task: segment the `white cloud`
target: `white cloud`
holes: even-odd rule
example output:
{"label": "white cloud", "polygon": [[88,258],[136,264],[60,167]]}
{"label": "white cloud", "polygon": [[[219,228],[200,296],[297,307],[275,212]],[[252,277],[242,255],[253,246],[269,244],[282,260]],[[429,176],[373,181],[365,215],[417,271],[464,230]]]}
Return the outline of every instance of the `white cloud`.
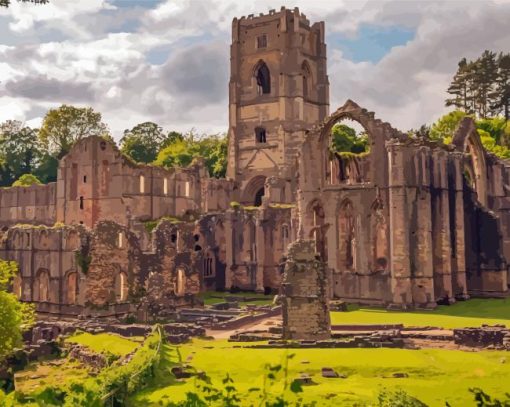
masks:
{"label": "white cloud", "polygon": [[[118,139],[124,129],[146,120],[156,121],[168,129],[185,130],[195,126],[199,131],[225,131],[229,125],[227,108],[231,18],[274,9],[274,0],[262,0],[257,2],[180,0],[167,1],[150,10],[139,8],[116,8],[104,0],[77,2],[52,0],[49,6],[29,6],[14,2],[8,12],[0,10],[0,18],[8,18],[12,38],[5,40],[7,44],[17,43],[16,47],[0,45],[0,120],[15,118],[39,123],[42,109],[65,103],[89,105],[101,112]],[[433,1],[327,1],[283,0],[282,4],[290,8],[296,5],[313,22],[325,19],[327,34],[337,33],[354,38],[363,25],[396,26],[416,30],[415,38],[406,44],[392,49],[378,62],[353,62],[344,56],[337,43],[328,42],[328,72],[330,79],[331,111],[349,98],[374,111],[378,117],[404,130],[432,121],[444,112],[445,90],[460,57],[476,58],[486,48],[508,52],[510,9],[510,2],[468,1],[445,2]],[[168,53],[168,59],[162,65],[150,65],[150,53],[159,48]]]}

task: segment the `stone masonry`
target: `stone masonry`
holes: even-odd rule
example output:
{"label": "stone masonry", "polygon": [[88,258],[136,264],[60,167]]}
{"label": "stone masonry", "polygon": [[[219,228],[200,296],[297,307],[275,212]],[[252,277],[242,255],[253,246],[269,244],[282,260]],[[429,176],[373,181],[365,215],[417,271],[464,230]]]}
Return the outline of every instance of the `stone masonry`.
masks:
{"label": "stone masonry", "polygon": [[283,339],[312,340],[329,339],[331,334],[330,317],[328,303],[326,267],[324,263],[316,253],[313,241],[298,240],[289,246],[283,279],[281,296],[283,319]]}

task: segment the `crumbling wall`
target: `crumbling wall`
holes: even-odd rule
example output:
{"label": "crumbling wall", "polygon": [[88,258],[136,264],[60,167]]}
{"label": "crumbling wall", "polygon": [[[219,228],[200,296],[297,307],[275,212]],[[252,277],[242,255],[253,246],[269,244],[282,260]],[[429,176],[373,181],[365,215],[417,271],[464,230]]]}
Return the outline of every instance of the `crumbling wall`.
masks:
{"label": "crumbling wall", "polygon": [[327,279],[325,263],[316,255],[313,241],[298,240],[289,246],[282,286],[282,293],[281,297],[283,318],[283,338],[288,339],[316,340],[330,338],[331,334],[330,317],[328,303]]}

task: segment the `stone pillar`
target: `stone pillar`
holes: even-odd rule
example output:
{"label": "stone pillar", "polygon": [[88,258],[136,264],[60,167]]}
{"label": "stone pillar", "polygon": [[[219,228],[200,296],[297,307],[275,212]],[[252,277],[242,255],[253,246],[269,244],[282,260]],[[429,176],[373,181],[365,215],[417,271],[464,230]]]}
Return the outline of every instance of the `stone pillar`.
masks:
{"label": "stone pillar", "polygon": [[434,176],[433,185],[433,202],[432,215],[434,250],[434,284],[436,300],[438,299],[451,303],[455,302],[452,283],[452,274],[450,224],[449,208],[448,185],[447,153],[443,150],[435,150],[433,153]]}
{"label": "stone pillar", "polygon": [[430,308],[435,306],[434,286],[433,261],[432,223],[431,219],[430,168],[427,167],[430,160],[430,149],[427,147],[421,147],[416,167],[417,180],[416,211],[414,222],[416,222],[416,235],[414,241],[416,246],[415,257],[416,266],[413,271],[413,302],[416,306]]}
{"label": "stone pillar", "polygon": [[236,249],[236,242],[234,229],[234,225],[236,217],[236,213],[228,210],[225,216],[224,228],[225,232],[226,252],[225,282],[225,289],[229,290],[232,286],[232,277],[233,269],[236,263],[235,257]]}
{"label": "stone pillar", "polygon": [[256,264],[256,285],[255,290],[258,292],[264,292],[264,272],[266,264],[266,255],[265,234],[264,223],[260,216],[264,216],[264,211],[261,212],[256,220],[256,233],[255,237],[256,249],[256,254],[255,258]]}
{"label": "stone pillar", "polygon": [[453,283],[453,293],[456,298],[465,300],[469,298],[467,287],[465,255],[465,236],[464,213],[463,169],[463,154],[458,152],[453,152],[449,155],[453,158],[453,166],[455,174],[455,183],[449,187],[454,188],[455,200],[455,234],[454,249],[455,255],[453,259],[454,274]]}
{"label": "stone pillar", "polygon": [[328,302],[327,275],[325,263],[316,257],[314,241],[309,240],[297,240],[289,246],[282,286],[283,339],[314,340],[330,339],[331,334],[330,316]]}
{"label": "stone pillar", "polygon": [[391,280],[392,302],[389,307],[396,308],[406,308],[412,301],[410,259],[409,242],[409,220],[407,204],[407,195],[405,173],[405,161],[404,157],[405,147],[396,140],[387,141],[389,172],[389,207],[390,219],[389,223],[390,231],[390,264]]}

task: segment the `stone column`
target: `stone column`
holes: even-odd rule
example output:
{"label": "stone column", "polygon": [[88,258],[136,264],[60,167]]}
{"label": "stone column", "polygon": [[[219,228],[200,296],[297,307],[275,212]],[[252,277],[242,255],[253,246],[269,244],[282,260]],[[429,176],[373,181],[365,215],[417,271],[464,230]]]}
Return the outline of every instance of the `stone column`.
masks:
{"label": "stone column", "polygon": [[226,256],[225,279],[225,289],[230,289],[232,285],[233,279],[232,273],[236,263],[235,255],[236,251],[236,242],[234,229],[234,225],[236,217],[236,213],[230,210],[226,212],[224,225],[226,246]]}
{"label": "stone column", "polygon": [[331,335],[330,316],[328,302],[327,274],[325,262],[316,258],[314,240],[298,240],[289,246],[282,286],[283,339],[316,340],[330,339]]}
{"label": "stone column", "polygon": [[409,221],[407,203],[407,191],[405,185],[405,158],[404,160],[405,147],[396,140],[387,141],[389,172],[389,207],[390,219],[389,223],[390,231],[390,264],[391,280],[392,302],[389,307],[401,308],[405,308],[412,303],[410,260],[409,243]]}
{"label": "stone column", "polygon": [[455,189],[455,239],[454,243],[455,247],[455,256],[453,260],[455,273],[453,281],[453,291],[456,298],[465,300],[469,298],[467,290],[466,265],[465,260],[465,236],[464,213],[463,169],[463,154],[459,152],[454,152],[450,154],[452,158],[455,175],[455,184],[449,187]]}
{"label": "stone column", "polygon": [[266,253],[264,221],[260,218],[264,216],[264,212],[263,210],[257,215],[259,215],[256,220],[256,233],[255,237],[256,251],[255,262],[256,260],[256,285],[255,290],[258,292],[264,292],[264,272],[266,265]]}
{"label": "stone column", "polygon": [[417,183],[416,206],[416,216],[414,221],[416,222],[416,235],[414,241],[416,245],[416,253],[415,258],[416,266],[414,270],[413,283],[413,300],[414,304],[420,307],[435,307],[433,257],[432,224],[431,216],[430,169],[428,166],[430,155],[430,149],[427,147],[421,147],[417,166],[416,164]]}
{"label": "stone column", "polygon": [[433,220],[434,262],[434,282],[436,299],[440,299],[449,303],[455,303],[452,281],[452,258],[450,228],[449,203],[448,190],[448,174],[447,161],[448,159],[446,151],[437,149],[433,152],[434,178],[433,183],[434,187],[433,206]]}

